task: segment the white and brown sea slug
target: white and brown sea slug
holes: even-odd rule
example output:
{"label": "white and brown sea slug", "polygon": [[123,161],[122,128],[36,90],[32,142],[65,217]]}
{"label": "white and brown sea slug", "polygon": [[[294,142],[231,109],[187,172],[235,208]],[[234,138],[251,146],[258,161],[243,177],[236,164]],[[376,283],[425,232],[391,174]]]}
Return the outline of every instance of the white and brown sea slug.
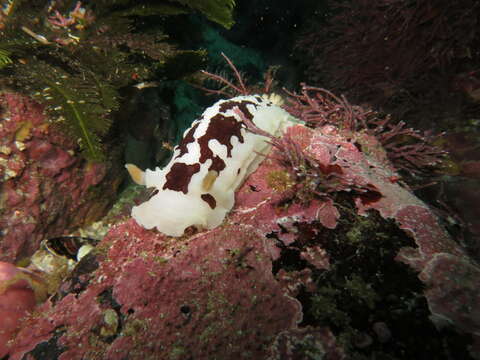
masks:
{"label": "white and brown sea slug", "polygon": [[132,208],[132,216],[139,224],[148,229],[156,228],[161,232],[170,236],[181,236],[187,228],[193,225],[199,229],[212,229],[221,224],[226,215],[233,208],[235,192],[249,174],[253,172],[264,158],[270,147],[266,141],[266,137],[254,134],[246,129],[246,125],[242,119],[246,118],[250,120],[259,128],[275,136],[279,135],[289,126],[298,122],[278,105],[275,97],[253,96],[240,96],[227,100],[221,100],[205,110],[201,117],[193,122],[191,127],[185,131],[182,142],[175,147],[172,159],[163,169],[147,170],[143,172],[133,165],[127,164],[127,168],[136,182],[156,190],[148,201]]}

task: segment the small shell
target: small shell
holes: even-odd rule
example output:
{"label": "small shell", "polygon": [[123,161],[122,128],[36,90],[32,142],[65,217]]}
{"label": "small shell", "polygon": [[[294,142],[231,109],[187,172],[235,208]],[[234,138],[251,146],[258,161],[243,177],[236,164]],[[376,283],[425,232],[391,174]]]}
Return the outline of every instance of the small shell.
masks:
{"label": "small shell", "polygon": [[72,236],[62,236],[45,240],[43,243],[47,251],[57,256],[65,257],[74,261],[78,261],[90,251],[91,251],[98,241],[94,239],[84,237]]}

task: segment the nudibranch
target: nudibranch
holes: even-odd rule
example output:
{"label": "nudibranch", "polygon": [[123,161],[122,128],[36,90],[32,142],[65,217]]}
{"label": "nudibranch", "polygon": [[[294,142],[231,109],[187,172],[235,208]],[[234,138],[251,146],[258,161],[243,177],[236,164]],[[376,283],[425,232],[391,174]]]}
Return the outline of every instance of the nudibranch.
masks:
{"label": "nudibranch", "polygon": [[157,228],[161,232],[170,236],[181,236],[187,227],[194,226],[198,229],[211,229],[220,225],[234,204],[235,191],[258,166],[268,152],[270,144],[266,142],[267,138],[247,130],[245,119],[252,121],[258,128],[274,136],[281,135],[286,128],[299,122],[279,106],[278,96],[252,95],[239,96],[226,100],[221,100],[205,110],[199,119],[195,120],[190,128],[184,132],[182,141],[176,146],[171,160],[164,168],[160,169],[142,171],[132,164],[125,165],[135,182],[155,189],[149,200],[132,208],[132,217],[141,225],[147,229]]}

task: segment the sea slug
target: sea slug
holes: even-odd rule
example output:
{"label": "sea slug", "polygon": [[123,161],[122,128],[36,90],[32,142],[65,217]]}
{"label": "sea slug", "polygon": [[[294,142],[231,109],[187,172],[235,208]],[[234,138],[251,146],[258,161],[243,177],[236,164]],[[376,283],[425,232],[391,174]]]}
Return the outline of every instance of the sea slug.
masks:
{"label": "sea slug", "polygon": [[205,110],[201,117],[193,122],[191,127],[185,131],[182,141],[176,146],[170,163],[161,169],[142,171],[132,164],[126,165],[133,179],[138,183],[155,189],[149,200],[132,208],[132,216],[139,224],[148,229],[156,228],[161,232],[170,236],[181,236],[187,227],[194,226],[198,229],[212,229],[221,224],[227,213],[233,208],[235,192],[249,174],[253,172],[264,158],[270,147],[264,136],[257,135],[247,130],[246,125],[242,119],[246,118],[250,120],[259,128],[275,136],[279,135],[289,126],[299,122],[277,104],[278,97],[270,96],[251,95],[235,97],[227,100],[221,100]]}

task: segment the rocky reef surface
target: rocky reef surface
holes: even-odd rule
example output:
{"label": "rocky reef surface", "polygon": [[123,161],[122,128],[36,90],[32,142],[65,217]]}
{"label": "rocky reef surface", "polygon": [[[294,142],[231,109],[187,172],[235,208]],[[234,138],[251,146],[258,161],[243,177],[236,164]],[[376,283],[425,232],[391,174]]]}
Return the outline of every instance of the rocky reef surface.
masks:
{"label": "rocky reef surface", "polygon": [[63,235],[74,229],[97,220],[104,216],[115,199],[118,187],[122,180],[121,165],[113,156],[107,161],[101,163],[87,162],[78,152],[78,146],[71,138],[57,128],[44,113],[44,107],[23,95],[4,91],[0,96],[2,119],[0,123],[0,223],[0,260],[15,262],[31,255],[37,250],[42,239]]}
{"label": "rocky reef surface", "polygon": [[57,292],[21,323],[21,328],[9,345],[10,359],[263,359],[339,359],[370,354],[417,354],[415,331],[426,333],[425,351],[455,350],[478,358],[480,268],[449,235],[431,209],[414,195],[401,180],[377,139],[366,132],[355,132],[330,125],[311,128],[299,125],[288,129],[283,139],[284,149],[277,146],[236,193],[236,206],[221,226],[210,231],[191,233],[177,239],[144,229],[127,217],[113,226],[95,250],[82,259]]}

